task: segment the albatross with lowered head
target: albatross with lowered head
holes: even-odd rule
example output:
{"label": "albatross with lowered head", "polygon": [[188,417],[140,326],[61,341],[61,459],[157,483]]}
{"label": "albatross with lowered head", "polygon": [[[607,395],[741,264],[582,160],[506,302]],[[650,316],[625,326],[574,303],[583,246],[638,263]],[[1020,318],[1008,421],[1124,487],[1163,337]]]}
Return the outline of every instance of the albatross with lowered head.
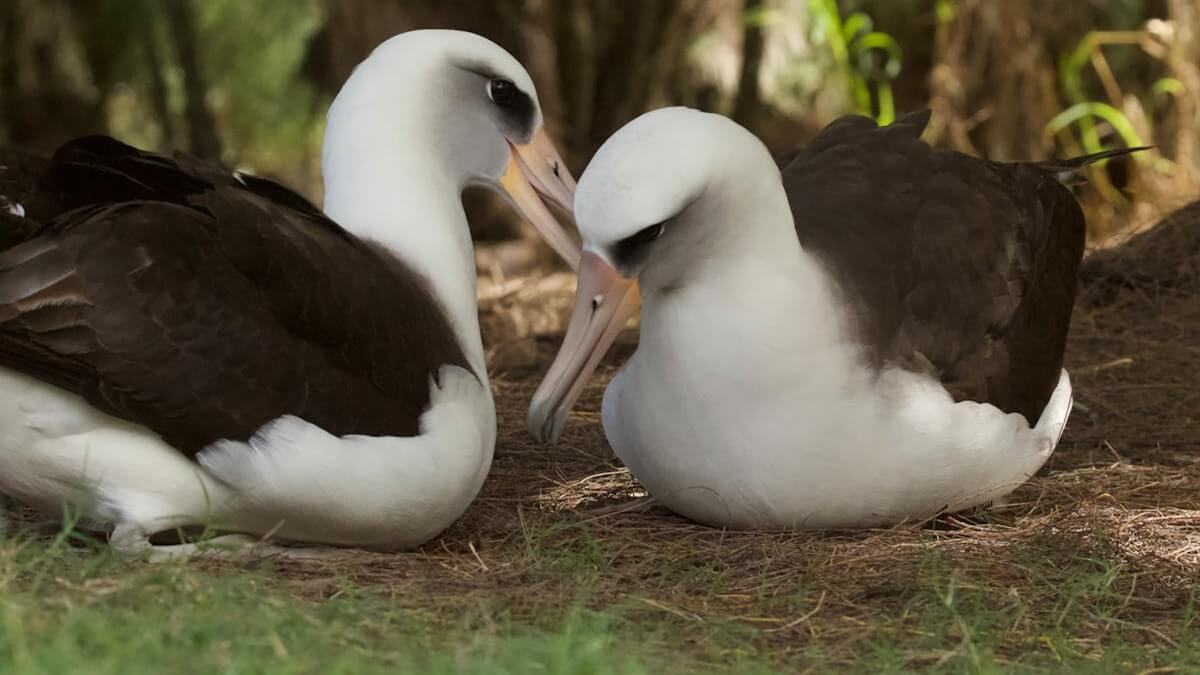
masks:
{"label": "albatross with lowered head", "polygon": [[931,148],[919,139],[929,115],[915,114],[883,129],[867,118],[845,117],[825,129],[780,170],[757,138],[727,118],[675,107],[647,113],[607,140],[585,171],[576,198],[576,219],[584,240],[575,307],[562,348],[530,406],[529,427],[534,436],[554,440],[584,382],[641,297],[639,348],[604,392],[602,415],[605,432],[616,453],[659,501],[679,513],[706,524],[745,528],[818,528],[886,526],[983,504],[1011,492],[1041,467],[1057,444],[1071,408],[1071,387],[1062,362],[1084,241],[1085,220],[1072,194],[1056,178],[1096,156],[1056,164],[996,163]]}
{"label": "albatross with lowered head", "polygon": [[290,542],[392,549],[413,548],[439,533],[466,509],[489,470],[495,439],[495,414],[478,326],[473,248],[459,193],[471,183],[503,190],[573,266],[579,250],[548,211],[543,198],[570,210],[575,183],[545,133],[535,88],[525,69],[509,54],[481,36],[453,31],[415,31],[385,41],[354,71],[330,108],[324,146],[325,212],[278,184],[184,156],[172,158],[145,153],[103,136],[67,142],[48,161],[11,152],[0,155],[0,340],[0,492],[53,512],[72,502],[87,527],[112,530],[112,543],[120,552],[160,557],[195,553],[195,544],[151,545],[154,533],[196,526],[228,532],[223,542],[246,545],[264,537]]}

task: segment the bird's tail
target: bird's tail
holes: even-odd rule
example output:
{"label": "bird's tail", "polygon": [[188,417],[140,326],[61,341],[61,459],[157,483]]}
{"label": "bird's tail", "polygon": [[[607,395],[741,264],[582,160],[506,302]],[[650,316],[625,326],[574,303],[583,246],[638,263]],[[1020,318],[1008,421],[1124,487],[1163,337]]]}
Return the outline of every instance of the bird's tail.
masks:
{"label": "bird's tail", "polygon": [[1118,157],[1126,156],[1151,149],[1155,146],[1142,146],[1138,147],[1113,149],[1062,160],[1052,160],[1033,163],[1040,169],[1055,176],[1059,181],[1069,185],[1083,183],[1086,179],[1082,173],[1082,169],[1097,162]]}

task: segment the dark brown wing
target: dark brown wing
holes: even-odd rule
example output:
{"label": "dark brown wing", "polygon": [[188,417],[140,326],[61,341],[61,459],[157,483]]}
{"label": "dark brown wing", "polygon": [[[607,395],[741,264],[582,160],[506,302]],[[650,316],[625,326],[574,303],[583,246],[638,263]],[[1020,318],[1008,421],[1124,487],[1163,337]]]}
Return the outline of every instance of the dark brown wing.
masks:
{"label": "dark brown wing", "polygon": [[430,378],[447,362],[468,367],[452,327],[420,277],[394,258],[348,234],[296,194],[267,180],[238,178],[214,165],[187,166],[185,162],[140,152],[107,139],[92,138],[60,150],[38,178],[44,190],[56,192],[65,209],[0,253],[0,363],[76,392],[102,410],[153,429],[189,456],[218,439],[246,440],[264,424],[284,414],[298,415],[334,434],[413,435],[428,400]]}
{"label": "dark brown wing", "polygon": [[991,402],[1004,411],[1021,413],[1032,423],[1037,420],[1059,377],[1084,245],[1085,220],[1071,192],[1054,177],[1061,165],[989,162],[950,151],[936,151],[919,139],[929,115],[921,112],[879,129],[871,119],[846,117],[831,124],[781,170],[802,245],[825,263],[854,308],[861,338],[875,364],[894,362],[931,371],[957,399]]}

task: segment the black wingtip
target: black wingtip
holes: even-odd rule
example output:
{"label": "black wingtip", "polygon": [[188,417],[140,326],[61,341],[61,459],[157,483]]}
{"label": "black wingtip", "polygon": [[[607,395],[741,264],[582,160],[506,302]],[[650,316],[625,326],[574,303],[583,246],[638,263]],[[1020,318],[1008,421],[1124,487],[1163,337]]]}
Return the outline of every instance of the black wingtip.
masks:
{"label": "black wingtip", "polygon": [[1068,184],[1082,183],[1081,169],[1098,162],[1119,157],[1127,156],[1155,148],[1155,146],[1139,146],[1135,147],[1112,149],[1061,160],[1053,160],[1035,163],[1039,169],[1054,174],[1059,181]]}
{"label": "black wingtip", "polygon": [[1065,160],[1065,164],[1075,167],[1082,167],[1100,161],[1117,157],[1125,156],[1149,150],[1156,146],[1142,146],[1127,148],[1121,148],[1102,151]]}

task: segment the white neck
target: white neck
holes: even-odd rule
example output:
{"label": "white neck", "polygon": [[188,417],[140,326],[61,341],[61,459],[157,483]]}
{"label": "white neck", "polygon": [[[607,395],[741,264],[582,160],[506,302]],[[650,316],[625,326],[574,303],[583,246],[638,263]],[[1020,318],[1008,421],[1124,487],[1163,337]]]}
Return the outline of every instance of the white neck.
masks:
{"label": "white neck", "polygon": [[470,365],[480,377],[486,378],[486,366],[481,342],[476,299],[476,274],[472,242],[460,196],[467,178],[455,175],[442,158],[415,150],[428,146],[429,136],[421,131],[420,119],[390,126],[392,138],[381,137],[376,126],[368,124],[334,124],[334,114],[331,110],[323,161],[325,192],[325,212],[354,235],[378,243],[422,275],[448,315]]}

